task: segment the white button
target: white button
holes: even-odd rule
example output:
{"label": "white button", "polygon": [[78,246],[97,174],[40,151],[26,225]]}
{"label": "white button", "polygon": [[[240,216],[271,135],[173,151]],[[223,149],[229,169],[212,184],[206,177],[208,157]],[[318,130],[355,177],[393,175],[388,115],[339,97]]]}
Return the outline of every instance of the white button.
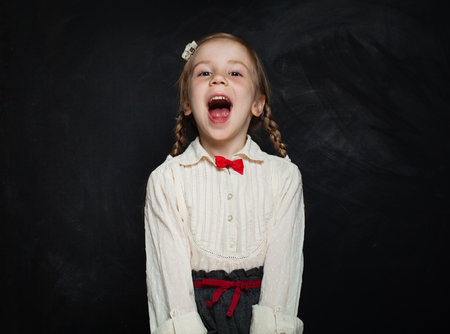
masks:
{"label": "white button", "polygon": [[228,215],[228,217],[227,218],[230,223],[233,219],[233,216],[232,215]]}
{"label": "white button", "polygon": [[275,311],[278,313],[280,313],[282,309],[279,305],[278,307],[276,307]]}
{"label": "white button", "polygon": [[232,240],[229,244],[230,249],[231,248],[234,248],[235,244],[234,240],[233,242]]}
{"label": "white button", "polygon": [[234,197],[233,196],[231,193],[227,195],[227,199],[230,200]]}
{"label": "white button", "polygon": [[178,314],[178,310],[174,309],[171,311],[171,316],[173,317],[177,317],[179,313]]}

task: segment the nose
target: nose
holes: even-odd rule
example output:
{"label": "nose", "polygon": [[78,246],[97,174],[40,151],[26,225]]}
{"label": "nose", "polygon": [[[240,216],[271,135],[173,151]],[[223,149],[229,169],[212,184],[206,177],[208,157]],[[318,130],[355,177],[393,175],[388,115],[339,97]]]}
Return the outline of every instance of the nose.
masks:
{"label": "nose", "polygon": [[221,74],[223,73],[217,73],[217,72],[211,77],[210,84],[211,85],[220,85],[222,84],[226,86],[228,85],[228,81],[226,79],[225,75]]}

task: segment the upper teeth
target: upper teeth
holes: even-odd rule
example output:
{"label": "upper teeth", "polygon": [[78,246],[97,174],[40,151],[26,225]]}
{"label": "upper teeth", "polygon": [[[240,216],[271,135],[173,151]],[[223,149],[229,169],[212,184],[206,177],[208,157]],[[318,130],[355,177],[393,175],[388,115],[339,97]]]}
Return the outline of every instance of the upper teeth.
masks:
{"label": "upper teeth", "polygon": [[229,101],[226,97],[222,96],[215,96],[211,98],[211,101],[216,100],[226,100],[228,103]]}

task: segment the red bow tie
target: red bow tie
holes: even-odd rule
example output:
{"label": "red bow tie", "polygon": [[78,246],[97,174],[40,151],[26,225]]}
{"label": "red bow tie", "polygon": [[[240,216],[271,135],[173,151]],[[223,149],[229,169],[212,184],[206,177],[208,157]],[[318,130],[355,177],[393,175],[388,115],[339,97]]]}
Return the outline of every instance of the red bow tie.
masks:
{"label": "red bow tie", "polygon": [[230,167],[234,169],[234,170],[242,175],[243,175],[243,171],[244,167],[242,159],[236,159],[238,160],[231,161],[221,156],[215,156],[216,162],[217,167],[220,168]]}

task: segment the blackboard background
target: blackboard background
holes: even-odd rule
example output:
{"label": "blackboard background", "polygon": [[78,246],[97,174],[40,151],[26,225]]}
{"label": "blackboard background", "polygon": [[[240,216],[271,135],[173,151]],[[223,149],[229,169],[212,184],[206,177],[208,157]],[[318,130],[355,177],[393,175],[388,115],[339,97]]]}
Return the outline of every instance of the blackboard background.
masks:
{"label": "blackboard background", "polygon": [[[305,324],[305,333],[436,333],[447,321],[448,294],[446,245],[449,236],[450,98],[448,11],[443,8],[444,1],[265,1],[86,1],[82,0],[12,1],[0,1],[1,197],[1,333],[148,333],[142,208],[147,177],[171,149],[176,110],[176,81],[184,63],[180,56],[187,42],[219,30],[242,37],[259,53],[266,67],[275,97],[273,109],[290,156],[302,171],[306,196],[312,211],[306,230],[304,282],[299,313]],[[266,136],[260,132],[260,145],[270,150]]]}

